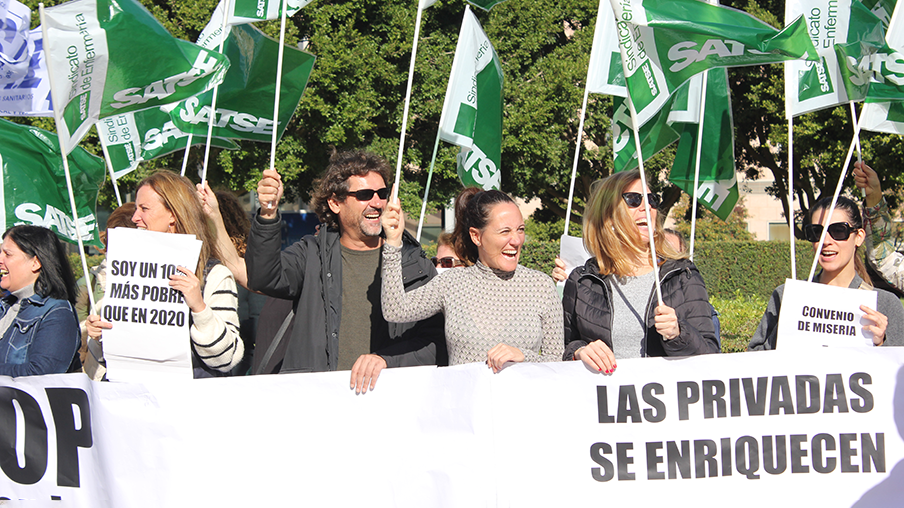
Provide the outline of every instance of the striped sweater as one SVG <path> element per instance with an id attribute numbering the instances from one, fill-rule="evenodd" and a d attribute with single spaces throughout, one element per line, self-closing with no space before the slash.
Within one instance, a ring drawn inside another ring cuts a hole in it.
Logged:
<path id="1" fill-rule="evenodd" d="M 241 361 L 244 353 L 244 345 L 239 333 L 239 320 L 237 312 L 238 302 L 236 285 L 233 275 L 225 265 L 217 264 L 207 273 L 202 297 L 207 307 L 198 313 L 192 312 L 192 321 L 190 333 L 193 348 L 200 358 L 208 367 L 223 372 L 229 371 Z"/>

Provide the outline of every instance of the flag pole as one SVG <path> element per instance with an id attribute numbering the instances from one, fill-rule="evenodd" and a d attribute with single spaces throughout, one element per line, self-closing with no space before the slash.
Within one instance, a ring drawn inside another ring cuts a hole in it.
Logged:
<path id="1" fill-rule="evenodd" d="M 208 130 L 202 167 L 201 184 L 203 185 L 206 181 L 210 150 L 213 126 L 216 113 L 216 105 L 218 93 L 219 83 L 216 83 L 213 89 L 208 121 Z M 222 54 L 224 45 L 225 44 L 228 15 L 230 11 L 231 4 L 231 0 L 224 0 L 224 6 L 223 19 L 221 25 L 221 34 L 218 48 L 218 52 Z"/>
<path id="2" fill-rule="evenodd" d="M 702 151 L 706 98 L 708 83 L 708 71 L 704 71 L 702 77 L 701 93 L 699 109 L 697 138 L 695 159 L 695 168 L 693 189 L 691 202 L 692 204 L 691 230 L 690 235 L 690 247 L 689 258 L 692 263 L 694 259 L 695 237 L 695 230 L 697 215 L 698 190 Z"/>
<path id="3" fill-rule="evenodd" d="M 98 131 L 98 135 L 101 140 L 101 145 L 102 149 L 105 159 L 105 164 L 108 169 L 114 189 L 117 202 L 118 206 L 122 206 L 122 201 L 117 181 L 108 150 L 107 146 L 101 137 L 100 133 Z"/>
<path id="4" fill-rule="evenodd" d="M 420 242 L 423 224 L 424 222 L 429 192 L 431 185 L 440 139 L 440 133 L 438 129 L 428 173 L 428 176 L 423 197 L 421 211 L 416 234 L 416 240 Z M 439 124 L 442 125 L 442 118 Z"/>
<path id="5" fill-rule="evenodd" d="M 793 175 L 794 171 L 793 156 L 793 115 L 788 117 L 788 171 L 789 175 L 788 190 L 788 220 L 790 244 L 791 274 L 791 280 L 797 280 L 796 267 L 796 241 L 794 227 L 794 198 Z"/>
<path id="6" fill-rule="evenodd" d="M 835 209 L 839 195 L 842 189 L 844 180 L 847 173 L 847 168 L 851 161 L 855 147 L 861 128 L 859 121 L 855 125 L 854 139 L 852 139 L 838 182 L 827 216 L 831 217 Z M 808 278 L 808 282 L 812 282 L 819 259 L 819 254 L 822 249 L 828 227 L 824 227 L 817 247 L 815 251 L 816 255 L 814 258 Z"/>
<path id="7" fill-rule="evenodd" d="M 638 159 L 639 169 L 642 186 L 642 193 L 644 209 L 648 228 L 648 237 L 650 246 L 656 293 L 657 297 L 658 305 L 662 305 L 663 301 L 657 260 L 657 256 L 654 239 L 655 225 L 651 219 L 651 216 L 647 188 L 648 190 L 643 162 L 643 156 L 636 110 L 630 92 L 627 95 L 627 100 L 631 116 L 632 126 L 635 142 L 635 147 Z"/>
<path id="8" fill-rule="evenodd" d="M 96 304 L 93 292 L 89 289 L 92 287 L 91 280 L 91 276 L 88 267 L 81 233 L 68 161 L 68 155 L 61 134 L 59 127 L 61 120 L 61 115 L 58 108 L 61 106 L 54 102 L 53 107 L 54 117 L 66 181 L 69 198 L 80 258 L 84 275 L 86 281 L 87 293 L 89 300 L 89 315 L 93 310 Z M 44 5 L 42 1 L 38 6 L 42 30 L 42 34 L 45 45 L 46 51 L 50 52 L 50 40 L 47 35 L 47 26 L 45 18 Z M 52 74 L 52 65 L 48 65 L 48 76 L 52 90 L 54 81 Z M 51 98 L 53 94 L 51 90 Z"/>
<path id="9" fill-rule="evenodd" d="M 576 179 L 576 175 L 581 149 L 580 151 L 582 141 L 585 117 L 589 95 L 589 87 L 587 86 L 589 81 L 589 66 L 588 68 L 588 77 L 585 83 L 585 87 L 580 115 L 575 152 L 573 163 L 565 220 L 564 230 L 563 235 L 568 235 L 569 230 L 571 210 L 573 202 L 573 196 Z"/>
<path id="10" fill-rule="evenodd" d="M 398 196 L 398 190 L 400 182 L 405 138 L 412 90 L 414 71 L 420 28 L 423 10 L 420 2 L 418 2 L 415 31 L 410 62 L 404 107 L 396 169 L 394 190 L 392 198 L 394 201 Z"/>
<path id="11" fill-rule="evenodd" d="M 186 146 L 184 152 L 183 160 L 180 175 L 185 176 L 186 171 L 187 167 L 190 149 L 192 143 L 193 137 L 193 133 L 188 133 L 188 136 Z"/>
<path id="12" fill-rule="evenodd" d="M 858 158 L 858 162 L 862 164 L 863 161 L 861 147 L 859 138 L 859 134 L 857 134 L 855 140 L 856 138 L 856 149 Z M 852 120 L 854 124 L 858 124 L 856 109 L 854 101 L 849 101 L 851 112 Z M 861 193 L 862 197 L 866 198 L 865 189 L 861 189 Z"/>
<path id="13" fill-rule="evenodd" d="M 279 102 L 281 91 L 281 79 L 284 55 L 284 46 L 286 25 L 287 13 L 287 0 L 281 0 L 281 20 L 277 63 L 273 115 L 273 130 L 271 140 L 271 149 L 269 163 L 269 169 L 275 170 L 275 157 L 278 134 L 279 112 Z M 270 204 L 268 204 L 268 208 L 272 208 Z"/>

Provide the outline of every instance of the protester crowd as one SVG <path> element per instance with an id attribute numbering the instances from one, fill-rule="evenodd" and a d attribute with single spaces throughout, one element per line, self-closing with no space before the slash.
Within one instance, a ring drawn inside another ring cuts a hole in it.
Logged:
<path id="1" fill-rule="evenodd" d="M 158 171 L 138 184 L 135 203 L 128 203 L 113 212 L 106 227 L 136 227 L 156 232 L 192 234 L 203 242 L 197 266 L 180 268 L 169 279 L 170 287 L 182 294 L 190 312 L 190 342 L 194 377 L 290 372 L 351 371 L 350 388 L 359 393 L 374 389 L 383 368 L 484 362 L 495 374 L 518 362 L 580 361 L 595 373 L 613 374 L 619 359 L 658 356 L 688 356 L 720 352 L 718 315 L 710 304 L 703 277 L 689 258 L 682 237 L 662 228 L 658 197 L 645 187 L 638 171 L 619 172 L 596 183 L 585 209 L 583 237 L 590 259 L 569 273 L 559 258 L 551 277 L 518 264 L 525 237 L 524 219 L 513 199 L 501 191 L 465 188 L 455 201 L 455 231 L 439 236 L 437 256 L 428 260 L 416 239 L 407 232 L 399 200 L 391 197 L 389 167 L 383 159 L 366 152 L 336 152 L 311 193 L 311 204 L 320 220 L 319 231 L 282 250 L 280 203 L 284 189 L 279 173 L 266 169 L 256 191 L 262 205 L 249 221 L 232 194 L 213 191 L 168 171 Z M 101 319 L 105 262 L 92 271 L 92 286 L 77 287 L 61 243 L 48 229 L 17 225 L 4 233 L 0 259 L 0 287 L 7 293 L 0 303 L 0 375 L 23 376 L 83 370 L 96 381 L 104 378 L 103 332 L 116 326 Z M 865 243 L 866 257 L 890 283 L 904 290 L 904 255 L 894 250 L 889 212 L 875 171 L 859 162 L 854 171 L 855 182 L 864 192 L 863 210 L 852 200 L 840 197 L 833 209 L 830 197 L 815 203 L 803 229 L 816 248 L 825 228 L 825 238 L 818 256 L 817 283 L 878 292 L 876 310 L 862 305 L 864 331 L 872 333 L 874 346 L 904 345 L 904 307 L 893 294 L 873 287 L 858 249 Z M 784 288 L 777 287 L 748 349 L 774 349 L 777 344 L 777 325 Z M 563 298 L 558 297 L 553 279 L 565 281 Z M 98 303 L 89 310 L 87 292 L 93 293 Z"/>

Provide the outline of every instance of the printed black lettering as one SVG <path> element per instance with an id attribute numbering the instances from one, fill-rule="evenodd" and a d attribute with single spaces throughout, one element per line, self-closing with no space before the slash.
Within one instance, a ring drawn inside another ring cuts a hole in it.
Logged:
<path id="1" fill-rule="evenodd" d="M 679 420 L 689 420 L 689 413 L 688 409 L 689 405 L 699 401 L 699 388 L 697 384 L 693 382 L 677 382 L 677 389 L 679 412 Z"/>
<path id="2" fill-rule="evenodd" d="M 718 477 L 718 463 L 716 458 L 717 448 L 715 441 L 708 440 L 694 440 L 694 447 L 695 471 L 695 478 L 714 477 Z"/>
<path id="3" fill-rule="evenodd" d="M 841 464 L 841 472 L 846 473 L 855 473 L 859 472 L 859 466 L 853 463 L 853 459 L 857 456 L 858 452 L 856 448 L 852 447 L 852 442 L 857 441 L 857 434 L 853 433 L 844 433 L 839 436 L 839 444 Z"/>
<path id="4" fill-rule="evenodd" d="M 852 392 L 860 398 L 851 398 L 850 405 L 854 412 L 861 413 L 865 413 L 871 411 L 874 406 L 874 401 L 872 393 L 863 386 L 872 384 L 871 377 L 868 373 L 860 372 L 851 375 L 849 379 L 849 387 Z"/>
<path id="5" fill-rule="evenodd" d="M 780 474 L 784 472 L 787 466 L 786 445 L 786 440 L 784 435 L 774 436 L 775 445 L 773 448 L 773 436 L 763 436 L 763 462 L 764 470 L 769 474 Z"/>
<path id="6" fill-rule="evenodd" d="M 817 472 L 823 474 L 832 472 L 836 466 L 836 459 L 833 457 L 823 457 L 824 451 L 834 451 L 836 448 L 835 438 L 829 434 L 821 433 L 813 437 L 811 441 L 812 459 L 813 469 Z"/>
<path id="7" fill-rule="evenodd" d="M 93 444 L 91 421 L 88 396 L 85 391 L 75 388 L 45 388 L 51 408 L 57 437 L 57 485 L 63 487 L 80 487 L 78 448 L 90 448 Z M 79 420 L 77 427 L 74 415 L 74 408 L 78 410 Z"/>
<path id="8" fill-rule="evenodd" d="M 618 468 L 618 478 L 620 481 L 625 480 L 635 480 L 635 474 L 629 471 L 628 467 L 634 462 L 633 457 L 628 456 L 628 452 L 633 449 L 633 443 L 616 443 L 616 453 Z"/>
<path id="9" fill-rule="evenodd" d="M 846 394 L 845 394 L 843 381 L 840 374 L 830 374 L 826 376 L 826 383 L 823 404 L 823 413 L 834 413 L 837 407 L 839 413 L 848 413 L 848 408 Z"/>
<path id="10" fill-rule="evenodd" d="M 809 466 L 803 465 L 803 458 L 807 457 L 808 452 L 802 448 L 802 445 L 807 442 L 807 435 L 791 435 L 790 439 L 791 459 L 792 473 L 809 473 Z"/>
<path id="11" fill-rule="evenodd" d="M 744 389 L 747 407 L 747 411 L 750 416 L 761 416 L 765 415 L 766 397 L 768 378 L 764 377 L 758 377 L 757 382 L 756 389 L 754 394 L 753 380 L 750 378 L 743 378 L 742 382 Z"/>
<path id="12" fill-rule="evenodd" d="M 759 479 L 760 475 L 755 473 L 759 470 L 759 447 L 756 439 L 750 436 L 743 436 L 737 440 L 735 444 L 736 466 L 738 472 L 744 475 L 749 479 Z"/>
<path id="13" fill-rule="evenodd" d="M 676 479 L 679 471 L 683 479 L 691 478 L 691 465 L 690 442 L 686 440 L 680 442 L 680 449 L 674 441 L 669 441 L 666 443 L 667 455 L 667 463 L 669 479 Z"/>
<path id="14" fill-rule="evenodd" d="M 664 389 L 662 385 L 658 383 L 647 383 L 642 390 L 642 399 L 651 407 L 643 410 L 644 419 L 648 422 L 655 423 L 662 422 L 666 416 L 666 411 L 665 404 L 654 395 L 664 395 Z"/>
<path id="15" fill-rule="evenodd" d="M 619 393 L 617 417 L 617 423 L 626 423 L 629 417 L 633 423 L 642 423 L 641 413 L 638 406 L 638 402 L 634 385 L 624 385 L 619 387 Z"/>
<path id="16" fill-rule="evenodd" d="M 656 480 L 665 479 L 665 473 L 659 470 L 658 465 L 663 463 L 663 458 L 659 453 L 662 449 L 663 446 L 661 442 L 646 442 L 647 479 Z"/>
<path id="17" fill-rule="evenodd" d="M 875 466 L 876 472 L 881 473 L 886 473 L 885 458 L 884 433 L 877 433 L 875 444 L 868 433 L 861 433 L 862 465 L 862 472 L 867 473 L 872 472 L 872 466 Z"/>
<path id="18" fill-rule="evenodd" d="M 720 380 L 703 380 L 702 385 L 704 418 L 709 419 L 716 417 L 723 418 L 727 416 L 727 410 L 724 398 L 726 391 L 724 383 Z"/>
<path id="19" fill-rule="evenodd" d="M 792 399 L 791 390 L 787 376 L 775 376 L 772 380 L 769 415 L 778 415 L 781 410 L 787 415 L 794 414 L 794 405 Z"/>
<path id="20" fill-rule="evenodd" d="M 608 409 L 607 390 L 607 386 L 597 386 L 598 419 L 599 423 L 614 423 L 615 421 L 614 417 L 610 415 Z M 601 481 L 608 481 L 606 480 L 598 480 Z"/>
<path id="21" fill-rule="evenodd" d="M 796 389 L 797 414 L 809 414 L 819 412 L 820 408 L 820 384 L 817 377 L 810 375 L 799 375 L 795 377 Z"/>
<path id="22" fill-rule="evenodd" d="M 590 455 L 592 460 L 601 467 L 597 467 L 591 468 L 591 474 L 594 480 L 601 482 L 608 482 L 614 478 L 614 468 L 612 462 L 602 454 L 612 454 L 612 449 L 610 445 L 606 443 L 594 443 L 590 449 Z"/>
<path id="23" fill-rule="evenodd" d="M 47 427 L 38 402 L 29 393 L 10 387 L 0 387 L 0 429 L 4 429 L 0 434 L 0 468 L 7 477 L 14 482 L 25 485 L 36 484 L 45 474 L 48 462 L 48 448 Z M 17 437 L 24 433 L 24 466 L 19 466 L 17 454 Z M 24 428 L 17 428 L 17 411 L 13 401 L 17 403 L 24 421 Z"/>

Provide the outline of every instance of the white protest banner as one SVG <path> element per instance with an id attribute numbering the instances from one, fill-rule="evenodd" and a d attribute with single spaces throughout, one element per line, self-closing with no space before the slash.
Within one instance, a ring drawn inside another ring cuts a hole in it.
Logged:
<path id="1" fill-rule="evenodd" d="M 193 271 L 197 264 L 202 244 L 194 235 L 172 234 L 125 228 L 114 228 L 108 232 L 108 264 L 105 294 L 101 308 L 102 319 L 113 324 L 113 328 L 104 332 L 103 339 L 108 379 L 115 381 L 143 381 L 160 378 L 192 380 L 192 366 L 189 331 L 190 312 L 181 292 L 169 287 L 169 276 L 178 272 L 176 266 L 185 266 Z"/>
<path id="2" fill-rule="evenodd" d="M 573 269 L 584 265 L 586 261 L 593 256 L 585 248 L 582 238 L 568 235 L 562 235 L 560 242 L 560 252 L 559 257 L 565 262 L 566 268 L 566 273 L 570 273 Z"/>
<path id="3" fill-rule="evenodd" d="M 483 507 L 538 507 L 614 505 L 746 507 L 779 506 L 898 507 L 904 490 L 904 402 L 904 348 L 816 348 L 807 353 L 774 351 L 693 357 L 621 360 L 612 376 L 589 371 L 579 362 L 513 365 L 494 375 L 483 363 L 444 368 L 422 367 L 383 370 L 376 390 L 360 396 L 348 388 L 348 372 L 209 379 L 170 383 L 96 383 L 79 374 L 0 379 L 0 417 L 6 438 L 0 440 L 0 471 L 0 497 L 66 507 L 254 506 Z M 245 429 L 251 433 L 243 446 L 236 439 Z"/>
<path id="4" fill-rule="evenodd" d="M 778 334 L 782 338 L 781 349 L 798 349 L 825 346 L 873 346 L 873 334 L 862 327 L 873 323 L 865 317 L 859 306 L 864 305 L 872 309 L 877 309 L 877 292 L 843 288 L 799 280 L 787 279 L 785 283 L 778 325 Z"/>

